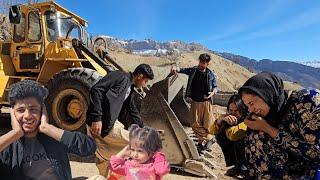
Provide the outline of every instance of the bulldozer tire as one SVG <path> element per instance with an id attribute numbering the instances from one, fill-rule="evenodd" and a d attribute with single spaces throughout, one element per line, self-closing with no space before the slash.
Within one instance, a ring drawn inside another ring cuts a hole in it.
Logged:
<path id="1" fill-rule="evenodd" d="M 85 68 L 69 68 L 58 73 L 51 78 L 47 86 L 49 91 L 49 95 L 46 102 L 48 112 L 49 122 L 63 129 L 71 131 L 77 131 L 86 132 L 85 121 L 86 123 L 86 114 L 89 104 L 89 97 L 91 88 L 101 77 L 96 71 L 91 69 Z"/>

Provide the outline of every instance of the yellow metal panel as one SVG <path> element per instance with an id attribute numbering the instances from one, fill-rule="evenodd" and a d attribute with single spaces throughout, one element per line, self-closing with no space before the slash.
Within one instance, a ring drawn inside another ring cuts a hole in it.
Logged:
<path id="1" fill-rule="evenodd" d="M 65 69 L 72 67 L 80 67 L 78 66 L 74 66 L 75 62 L 67 62 L 50 60 L 46 60 L 43 65 L 41 69 L 40 73 L 38 76 L 37 81 L 41 82 L 41 83 L 45 84 L 57 73 Z"/>
<path id="2" fill-rule="evenodd" d="M 88 60 L 86 59 L 82 59 L 68 58 L 47 58 L 47 60 L 56 61 L 65 61 L 80 62 L 85 62 Z"/>
<path id="3" fill-rule="evenodd" d="M 61 47 L 61 43 L 60 41 L 58 42 L 50 42 L 46 48 L 45 53 L 45 57 L 48 58 L 63 58 L 78 59 L 76 53 L 73 48 L 68 49 L 66 48 Z"/>
<path id="4" fill-rule="evenodd" d="M 84 53 L 83 53 L 88 61 L 89 61 L 100 75 L 105 76 L 107 73 L 107 71 L 105 70 L 98 64 L 88 56 Z"/>
<path id="5" fill-rule="evenodd" d="M 40 52 L 41 48 L 42 45 L 40 44 L 32 44 L 32 45 L 24 47 L 20 47 L 22 48 L 19 50 L 20 53 L 25 54 L 29 54 L 36 53 Z"/>
<path id="6" fill-rule="evenodd" d="M 62 12 L 71 16 L 75 19 L 80 23 L 83 25 L 84 25 L 88 22 L 79 16 L 66 9 L 60 5 L 53 1 L 47 1 L 49 2 L 34 3 L 36 4 L 28 5 L 24 5 L 20 7 L 25 8 L 30 8 L 28 7 L 37 8 L 41 10 L 41 12 L 43 12 L 47 10 L 49 10 L 50 6 L 54 6 L 58 12 L 59 11 Z"/>
<path id="7" fill-rule="evenodd" d="M 3 72 L 4 71 L 0 71 L 0 100 L 3 101 L 7 101 L 7 99 L 3 99 L 3 96 L 5 91 L 8 87 L 7 85 L 9 80 L 9 76 L 5 76 Z"/>
<path id="8" fill-rule="evenodd" d="M 2 64 L 1 55 L 0 57 L 0 76 L 4 75 L 3 68 L 4 70 L 3 62 Z"/>
<path id="9" fill-rule="evenodd" d="M 0 58 L 1 68 L 0 72 L 4 74 L 5 75 L 14 75 L 15 73 L 15 69 L 12 63 L 10 56 L 6 55 L 1 55 L 0 53 Z"/>

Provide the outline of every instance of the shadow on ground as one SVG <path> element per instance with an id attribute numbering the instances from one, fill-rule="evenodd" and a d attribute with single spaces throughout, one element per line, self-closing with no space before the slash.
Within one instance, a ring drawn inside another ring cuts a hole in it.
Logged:
<path id="1" fill-rule="evenodd" d="M 85 177 L 84 176 L 80 177 L 74 178 L 71 180 L 85 180 L 89 177 Z"/>

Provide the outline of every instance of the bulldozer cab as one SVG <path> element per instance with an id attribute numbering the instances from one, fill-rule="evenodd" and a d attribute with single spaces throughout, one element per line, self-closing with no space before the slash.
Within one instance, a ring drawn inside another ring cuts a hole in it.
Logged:
<path id="1" fill-rule="evenodd" d="M 105 75 L 112 70 L 111 65 L 104 60 L 95 55 L 90 49 L 91 43 L 86 29 L 87 21 L 69 11 L 53 1 L 39 3 L 13 6 L 9 9 L 9 19 L 11 24 L 12 38 L 8 41 L 0 43 L 0 106 L 1 112 L 8 112 L 4 109 L 9 106 L 7 98 L 10 85 L 25 79 L 33 79 L 45 85 L 49 90 L 49 96 L 47 104 L 48 111 L 50 118 L 54 123 L 62 128 L 70 130 L 77 130 L 84 126 L 86 118 L 86 112 L 88 105 L 89 93 L 90 89 L 101 76 Z"/>
<path id="2" fill-rule="evenodd" d="M 12 61 L 16 72 L 40 72 L 40 61 L 43 55 L 42 48 L 42 43 L 43 39 L 41 30 L 41 26 L 40 17 L 39 11 L 35 10 L 28 12 L 21 12 L 20 8 L 15 8 L 11 7 L 10 12 L 14 9 L 18 10 L 11 14 L 16 14 L 16 16 L 10 18 L 10 22 L 14 22 L 13 29 L 13 42 L 11 45 L 11 50 L 10 57 L 12 57 Z"/>
<path id="3" fill-rule="evenodd" d="M 16 72 L 21 73 L 26 72 L 39 73 L 46 58 L 50 58 L 53 54 L 48 53 L 49 48 L 57 44 L 61 48 L 69 49 L 72 48 L 72 39 L 78 39 L 86 45 L 88 45 L 89 41 L 88 34 L 85 29 L 86 21 L 71 13 L 65 10 L 57 4 L 52 2 L 48 2 L 46 3 L 40 3 L 32 5 L 11 6 L 9 13 L 9 18 L 12 25 L 12 41 L 10 49 L 10 55 Z M 75 58 L 69 52 L 69 58 Z"/>

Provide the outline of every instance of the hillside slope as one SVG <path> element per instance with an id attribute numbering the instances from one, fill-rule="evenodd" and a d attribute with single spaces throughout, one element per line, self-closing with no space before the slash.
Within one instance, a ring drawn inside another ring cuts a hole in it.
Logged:
<path id="1" fill-rule="evenodd" d="M 215 71 L 218 80 L 217 81 L 220 91 L 235 91 L 249 78 L 255 74 L 245 68 L 231 61 L 212 53 L 209 53 L 213 59 L 210 63 L 209 68 Z M 175 63 L 166 57 L 144 56 L 122 52 L 116 51 L 109 52 L 116 60 L 119 64 L 129 71 L 133 71 L 136 66 L 142 63 L 146 63 L 151 65 L 154 71 L 155 75 L 155 79 L 149 83 L 153 83 L 163 79 L 168 75 L 170 71 L 171 65 Z M 195 51 L 191 53 L 182 53 L 180 57 L 176 61 L 177 65 L 183 67 L 189 67 L 194 66 L 198 64 L 197 58 L 204 51 Z M 288 89 L 299 89 L 301 88 L 298 84 L 285 82 L 285 87 Z M 187 76 L 183 75 L 183 80 L 186 85 Z"/>
<path id="2" fill-rule="evenodd" d="M 320 68 L 313 67 L 293 62 L 287 61 L 274 61 L 267 59 L 263 59 L 259 61 L 242 56 L 229 53 L 224 53 L 214 52 L 220 56 L 230 60 L 240 65 L 249 69 L 254 72 L 270 71 L 278 75 L 283 79 L 289 81 L 296 82 L 307 88 L 310 87 L 316 88 L 320 88 Z"/>

